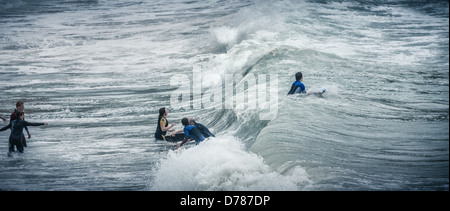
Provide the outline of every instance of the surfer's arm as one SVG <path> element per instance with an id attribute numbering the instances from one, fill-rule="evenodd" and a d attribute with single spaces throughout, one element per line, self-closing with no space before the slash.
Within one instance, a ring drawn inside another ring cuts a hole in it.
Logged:
<path id="1" fill-rule="evenodd" d="M 322 94 L 322 92 L 308 92 L 307 95 L 316 94 Z"/>
<path id="2" fill-rule="evenodd" d="M 172 132 L 168 135 L 166 136 L 175 136 L 177 134 L 183 133 L 183 129 L 179 129 L 177 130 L 173 129 L 168 132 Z"/>
<path id="3" fill-rule="evenodd" d="M 185 137 L 181 144 L 178 146 L 182 146 L 183 145 L 190 140 L 192 140 L 192 139 L 189 135 L 189 131 L 186 127 L 182 130 L 184 130 Z"/>
<path id="4" fill-rule="evenodd" d="M 164 131 L 168 131 L 170 132 L 174 130 L 172 128 L 177 124 L 171 123 L 173 124 L 169 124 L 171 125 L 167 127 L 165 126 L 166 122 L 165 121 L 161 121 L 160 124 L 161 130 Z"/>
<path id="5" fill-rule="evenodd" d="M 326 89 L 321 90 L 323 91 L 312 91 L 307 93 L 307 95 L 314 94 L 321 94 L 325 93 Z"/>
<path id="6" fill-rule="evenodd" d="M 11 123 L 8 124 L 8 125 L 0 129 L 0 131 L 4 131 L 10 128 L 11 127 Z"/>
<path id="7" fill-rule="evenodd" d="M 28 135 L 28 139 L 32 138 L 31 137 L 31 135 L 27 127 L 25 126 L 24 128 L 26 131 Z"/>
<path id="8" fill-rule="evenodd" d="M 168 132 L 172 131 L 171 128 L 172 128 L 177 124 L 170 124 L 170 126 L 165 126 L 169 124 L 167 124 L 167 119 L 166 121 L 165 117 L 161 117 L 159 120 L 159 125 L 162 132 L 170 131 Z"/>
<path id="9" fill-rule="evenodd" d="M 164 131 L 169 131 L 170 133 L 172 126 L 173 128 L 174 124 L 171 124 L 171 125 L 167 127 L 163 126 L 161 126 L 161 130 Z"/>
<path id="10" fill-rule="evenodd" d="M 185 138 L 179 146 L 183 146 L 186 142 L 191 141 L 194 139 L 192 138 Z"/>
<path id="11" fill-rule="evenodd" d="M 187 142 L 193 140 L 192 138 L 187 139 L 186 137 L 182 142 L 176 145 L 176 149 L 178 149 L 182 146 Z"/>
<path id="12" fill-rule="evenodd" d="M 24 125 L 29 126 L 39 126 L 46 125 L 47 127 L 48 123 L 44 122 L 45 123 L 32 123 L 25 121 L 24 120 Z"/>

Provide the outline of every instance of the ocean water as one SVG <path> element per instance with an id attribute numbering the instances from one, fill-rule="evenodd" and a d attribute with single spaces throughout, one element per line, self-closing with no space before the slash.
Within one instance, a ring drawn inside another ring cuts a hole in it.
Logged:
<path id="1" fill-rule="evenodd" d="M 49 127 L 29 127 L 32 136 L 24 153 L 7 157 L 9 130 L 0 134 L 0 190 L 301 190 L 449 190 L 449 1 L 264 1 L 209 0 L 205 1 L 159 0 L 88 0 L 84 1 L 62 0 L 0 0 L 0 116 L 9 117 L 19 99 L 25 102 L 26 119 L 31 122 L 49 122 Z M 169 107 L 168 121 L 181 128 L 180 120 L 184 117 L 194 117 L 217 135 L 213 138 L 197 146 L 190 144 L 177 151 L 172 144 L 153 141 L 160 107 Z M 321 96 L 286 96 L 297 71 L 302 71 L 308 91 L 328 90 Z M 235 77 L 231 84 L 227 76 Z"/>

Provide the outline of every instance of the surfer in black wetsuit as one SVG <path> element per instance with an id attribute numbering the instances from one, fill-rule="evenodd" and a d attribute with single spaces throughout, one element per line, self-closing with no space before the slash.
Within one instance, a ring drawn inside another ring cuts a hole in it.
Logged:
<path id="1" fill-rule="evenodd" d="M 10 116 L 10 122 L 11 122 L 16 119 L 18 119 L 17 115 L 15 114 L 18 112 L 20 112 L 24 114 L 24 102 L 20 101 L 19 100 L 16 104 L 16 108 L 12 114 Z M 23 135 L 22 139 L 22 143 L 24 147 L 28 147 L 27 146 L 25 135 Z M 28 135 L 28 139 L 32 138 L 31 137 L 31 135 L 27 127 L 25 126 L 24 128 L 26 131 Z"/>
<path id="2" fill-rule="evenodd" d="M 215 135 L 211 133 L 207 127 L 202 124 L 196 122 L 194 118 L 189 118 L 189 124 L 194 125 L 202 134 L 205 138 L 211 137 L 215 137 Z"/>
<path id="3" fill-rule="evenodd" d="M 302 83 L 303 77 L 301 72 L 297 72 L 295 75 L 296 80 L 292 85 L 290 91 L 289 90 L 288 95 L 300 93 L 306 93 L 306 89 L 304 84 Z"/>
<path id="4" fill-rule="evenodd" d="M 21 153 L 23 153 L 23 150 L 24 152 L 22 139 L 23 135 L 23 128 L 27 126 L 34 126 L 49 125 L 45 122 L 46 123 L 31 123 L 23 120 L 24 118 L 24 113 L 17 111 L 16 114 L 16 119 L 12 121 L 6 126 L 0 129 L 0 131 L 4 131 L 8 129 L 11 129 L 11 133 L 9 139 L 9 149 L 8 156 L 10 156 L 10 153 L 14 151 L 14 146 L 16 146 L 17 150 Z"/>
<path id="5" fill-rule="evenodd" d="M 176 142 L 181 141 L 184 139 L 184 135 L 182 132 L 182 130 L 178 130 L 172 129 L 175 125 L 176 124 L 170 124 L 170 127 L 168 121 L 166 118 L 168 114 L 168 110 L 164 107 L 159 110 L 159 114 L 157 126 L 156 130 L 154 135 L 156 140 L 164 140 L 170 142 Z M 167 135 L 166 136 L 167 132 L 171 132 L 171 134 Z"/>
<path id="6" fill-rule="evenodd" d="M 1 116 L 0 115 L 0 119 L 1 119 L 6 122 L 7 120 L 7 119 Z"/>

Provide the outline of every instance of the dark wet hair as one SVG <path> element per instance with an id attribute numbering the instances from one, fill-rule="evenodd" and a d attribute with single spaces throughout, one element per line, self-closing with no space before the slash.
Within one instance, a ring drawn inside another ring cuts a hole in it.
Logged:
<path id="1" fill-rule="evenodd" d="M 166 109 L 165 107 L 161 108 L 159 110 L 159 117 L 160 117 L 164 116 Z"/>
<path id="2" fill-rule="evenodd" d="M 16 118 L 18 119 L 24 114 L 22 112 L 16 111 Z"/>
<path id="3" fill-rule="evenodd" d="M 301 80 L 302 76 L 302 73 L 301 72 L 297 72 L 295 75 L 295 77 L 297 81 Z"/>
<path id="4" fill-rule="evenodd" d="M 189 121 L 188 118 L 183 118 L 181 121 L 182 125 L 184 126 L 189 125 Z"/>

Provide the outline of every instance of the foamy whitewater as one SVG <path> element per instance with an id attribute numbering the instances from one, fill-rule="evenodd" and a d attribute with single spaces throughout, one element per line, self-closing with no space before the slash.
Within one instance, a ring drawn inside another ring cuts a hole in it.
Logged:
<path id="1" fill-rule="evenodd" d="M 214 1 L 146 0 L 136 1 L 0 0 L 0 115 L 9 119 L 17 101 L 24 101 L 27 122 L 49 122 L 48 127 L 29 127 L 31 136 L 24 154 L 14 153 L 12 158 L 7 156 L 9 130 L 0 133 L 0 190 L 220 190 L 449 190 L 449 3 L 445 1 L 267 1 Z M 209 128 L 216 136 L 198 145 L 190 143 L 177 151 L 172 143 L 155 141 L 154 136 L 160 107 L 169 107 L 168 121 L 180 129 L 182 117 L 192 117 Z M 298 71 L 302 71 L 307 91 L 327 90 L 323 96 L 286 96 Z M 1 128 L 9 122 L 0 122 Z"/>
<path id="2" fill-rule="evenodd" d="M 273 170 L 266 164 L 262 158 L 253 153 L 246 151 L 242 143 L 232 137 L 222 137 L 209 140 L 197 147 L 193 147 L 179 151 L 170 151 L 168 155 L 157 167 L 157 172 L 152 190 L 226 190 L 230 191 L 235 190 L 297 190 L 297 185 L 304 184 L 308 184 L 308 179 L 303 169 L 299 168 L 295 168 L 285 175 L 281 175 Z"/>

